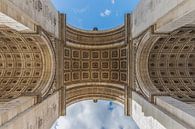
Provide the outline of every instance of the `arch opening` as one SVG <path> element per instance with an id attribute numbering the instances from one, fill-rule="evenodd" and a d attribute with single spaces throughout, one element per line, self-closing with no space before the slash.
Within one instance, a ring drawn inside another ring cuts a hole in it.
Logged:
<path id="1" fill-rule="evenodd" d="M 87 85 L 83 84 L 85 85 L 75 86 L 71 88 L 67 88 L 66 93 L 67 94 L 66 99 L 66 106 L 69 106 L 77 102 L 84 100 L 110 100 L 115 101 L 124 105 L 125 101 L 125 93 L 124 91 L 125 87 L 123 86 L 118 87 L 113 85 L 114 84 L 106 85 L 94 85 L 96 84 Z"/>
<path id="2" fill-rule="evenodd" d="M 55 129 L 62 128 L 71 129 L 77 127 L 88 129 L 95 128 L 101 129 L 106 128 L 127 128 L 138 129 L 137 125 L 136 124 L 131 117 L 125 117 L 124 114 L 124 108 L 120 103 L 116 103 L 112 101 L 99 100 L 97 101 L 99 102 L 95 103 L 91 100 L 83 100 L 85 101 L 80 101 L 74 104 L 69 106 L 67 109 L 67 113 L 65 117 L 64 116 L 59 118 L 54 124 L 51 129 Z"/>
<path id="3" fill-rule="evenodd" d="M 127 0 L 120 1 L 110 0 L 101 1 L 97 0 L 92 1 L 88 0 L 82 0 L 78 2 L 79 1 L 73 0 L 63 1 L 63 2 L 58 0 L 54 0 L 52 1 L 57 10 L 63 13 L 66 13 L 67 17 L 67 21 L 68 25 L 79 29 L 84 30 L 92 31 L 94 27 L 97 27 L 99 31 L 100 30 L 109 30 L 115 28 L 124 24 L 124 14 L 131 13 L 139 2 L 139 0 L 135 0 L 131 1 Z M 97 6 L 100 5 L 102 6 Z"/>

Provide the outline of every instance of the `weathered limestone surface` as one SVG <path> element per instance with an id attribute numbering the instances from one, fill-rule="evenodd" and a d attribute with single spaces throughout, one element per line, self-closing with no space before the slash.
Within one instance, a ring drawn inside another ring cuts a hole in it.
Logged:
<path id="1" fill-rule="evenodd" d="M 36 1 L 28 0 L 1 0 L 0 3 L 0 12 L 1 12 L 6 15 L 13 19 L 12 21 L 11 19 L 9 23 L 13 26 L 13 20 L 23 24 L 31 30 L 36 30 L 35 25 L 39 25 L 40 26 L 49 32 L 53 34 L 57 37 L 58 37 L 58 12 L 54 7 L 50 0 L 34 0 Z M 3 22 L 4 18 L 2 18 L 1 20 L 0 18 L 0 23 Z M 28 28 L 23 28 L 26 29 Z"/>
<path id="2" fill-rule="evenodd" d="M 59 110 L 58 112 L 59 106 L 59 92 L 57 92 L 45 100 L 41 103 L 34 106 L 30 108 L 26 111 L 20 114 L 9 122 L 2 126 L 0 129 L 50 129 L 52 125 L 59 116 L 58 117 Z"/>
<path id="3" fill-rule="evenodd" d="M 133 37 L 136 37 L 145 30 L 152 25 L 155 24 L 156 21 L 170 11 L 175 7 L 184 1 L 186 0 L 142 0 L 133 12 L 132 17 L 133 15 L 133 24 L 132 33 Z"/>
<path id="4" fill-rule="evenodd" d="M 144 31 L 148 28 L 153 25 L 155 25 L 155 31 L 161 33 L 165 33 L 170 32 L 176 29 L 185 25 L 194 25 L 195 17 L 195 1 L 193 0 L 142 0 L 133 13 L 133 22 L 132 33 L 133 37 L 137 37 L 138 36 Z"/>
<path id="5" fill-rule="evenodd" d="M 1 12 L 0 13 L 0 25 L 5 25 L 13 29 L 20 31 L 30 31 L 30 29 L 22 24 L 18 22 L 12 18 Z"/>
<path id="6" fill-rule="evenodd" d="M 195 24 L 195 1 L 193 0 L 183 0 L 185 1 L 181 3 L 183 4 L 179 4 L 176 8 L 173 9 L 160 19 L 156 22 L 155 31 L 158 32 L 165 33 L 170 32 L 176 29 L 185 25 L 194 26 Z"/>
<path id="7" fill-rule="evenodd" d="M 192 128 L 178 120 L 177 118 L 171 115 L 167 112 L 159 107 L 155 106 L 155 105 L 150 103 L 138 94 L 134 92 L 133 91 L 132 98 L 133 102 L 132 103 L 132 116 L 134 120 L 137 124 L 140 129 L 192 129 Z"/>
<path id="8" fill-rule="evenodd" d="M 193 106 L 195 109 L 195 103 L 190 103 L 189 105 Z"/>
<path id="9" fill-rule="evenodd" d="M 26 110 L 31 107 L 35 104 L 36 104 L 36 97 L 32 97 L 34 96 L 30 97 L 20 97 L 9 102 L 0 102 L 0 126 L 2 126 L 6 122 L 10 120 L 16 116 L 20 113 Z"/>
<path id="10" fill-rule="evenodd" d="M 195 107 L 192 106 L 183 102 L 177 100 L 171 97 L 165 96 L 157 96 L 159 97 L 154 97 L 156 98 L 155 101 L 156 99 L 156 104 L 162 108 L 175 116 L 179 119 L 183 121 L 188 124 L 194 128 L 195 128 Z"/>

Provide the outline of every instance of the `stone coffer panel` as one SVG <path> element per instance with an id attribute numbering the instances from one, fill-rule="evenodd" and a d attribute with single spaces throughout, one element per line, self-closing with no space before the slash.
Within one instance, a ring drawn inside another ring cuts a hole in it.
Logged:
<path id="1" fill-rule="evenodd" d="M 64 85 L 66 92 L 66 104 L 67 106 L 75 102 L 88 99 L 98 99 L 115 100 L 124 104 L 126 99 L 127 88 L 129 85 L 128 77 L 129 79 L 129 69 L 128 65 L 129 59 L 129 46 L 125 39 L 125 27 L 124 25 L 115 29 L 104 31 L 88 31 L 80 30 L 66 25 L 66 35 L 64 47 Z"/>
<path id="2" fill-rule="evenodd" d="M 64 70 L 65 82 L 63 82 L 67 85 L 76 83 L 87 82 L 106 82 L 113 83 L 122 84 L 126 85 L 127 83 L 128 70 L 127 65 L 127 47 L 125 46 L 121 46 L 116 48 L 112 48 L 98 49 L 77 48 L 66 46 L 65 49 L 65 55 L 64 60 L 65 58 L 65 65 Z"/>

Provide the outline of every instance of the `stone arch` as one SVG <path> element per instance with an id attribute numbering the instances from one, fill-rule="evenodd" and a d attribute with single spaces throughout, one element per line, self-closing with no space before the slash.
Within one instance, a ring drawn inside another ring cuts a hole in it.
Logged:
<path id="1" fill-rule="evenodd" d="M 69 26 L 67 24 L 66 29 L 66 35 L 67 41 L 78 44 L 87 45 L 99 45 L 112 44 L 116 44 L 121 42 L 124 41 L 125 37 L 125 26 L 123 25 L 119 26 L 119 27 L 108 30 L 99 30 L 97 31 L 83 30 Z"/>
<path id="2" fill-rule="evenodd" d="M 151 47 L 153 43 L 154 40 L 155 42 L 155 38 L 152 35 L 152 29 L 150 29 L 146 31 L 141 38 L 140 43 L 139 41 L 138 48 L 136 54 L 136 64 L 137 62 L 136 69 L 136 76 L 139 88 L 145 97 L 152 99 L 151 98 L 153 93 L 157 92 L 156 88 L 154 87 L 153 83 L 152 83 L 148 73 L 148 56 L 150 52 Z"/>
<path id="3" fill-rule="evenodd" d="M 64 46 L 64 76 L 65 74 L 64 81 L 64 85 L 66 88 L 66 107 L 79 101 L 92 99 L 93 100 L 99 99 L 104 100 L 109 100 L 116 101 L 124 105 L 125 103 L 125 99 L 127 98 L 126 94 L 126 90 L 129 84 L 128 79 L 128 57 L 129 59 L 128 52 L 128 45 L 125 41 L 125 29 L 124 25 L 117 28 L 109 30 L 99 31 L 100 30 L 94 31 L 89 31 L 77 29 L 69 26 L 66 27 L 66 42 Z"/>
<path id="4" fill-rule="evenodd" d="M 125 99 L 124 94 L 125 86 L 114 84 L 116 85 L 109 83 L 87 83 L 89 84 L 83 83 L 78 84 L 69 86 L 70 87 L 66 89 L 67 96 L 66 97 L 66 106 L 68 106 L 80 101 L 87 100 L 107 100 L 116 101 L 124 105 Z"/>
<path id="5" fill-rule="evenodd" d="M 1 59 L 0 68 L 0 87 L 1 85 L 0 99 L 3 101 L 8 101 L 23 95 L 38 95 L 41 97 L 45 96 L 48 90 L 51 85 L 51 81 L 53 81 L 54 72 L 54 61 L 52 57 L 53 53 L 52 54 L 51 48 L 48 41 L 45 37 L 38 34 L 32 33 L 20 33 L 14 30 L 7 27 L 1 27 L 0 30 L 0 61 Z"/>
<path id="6" fill-rule="evenodd" d="M 195 74 L 194 76 L 195 68 L 195 57 L 194 53 L 195 51 L 195 28 L 181 28 L 169 34 L 152 34 L 150 30 L 145 34 L 140 43 L 139 46 L 137 58 L 138 65 L 136 71 L 137 69 L 137 76 L 140 88 L 146 96 L 150 98 L 154 95 L 169 95 L 174 97 L 183 101 L 194 101 L 195 95 L 194 97 L 195 85 L 194 87 L 195 81 Z"/>

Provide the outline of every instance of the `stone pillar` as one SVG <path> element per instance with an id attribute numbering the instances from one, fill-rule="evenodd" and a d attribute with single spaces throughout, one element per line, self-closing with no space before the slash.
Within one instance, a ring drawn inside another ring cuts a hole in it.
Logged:
<path id="1" fill-rule="evenodd" d="M 35 104 L 36 102 L 36 98 L 32 97 L 22 97 L 17 99 L 7 103 L 10 103 L 8 104 L 3 103 L 5 104 L 0 103 L 0 119 L 2 126 L 0 126 L 0 129 L 49 129 L 51 128 L 53 123 L 56 121 L 59 116 L 59 102 L 58 104 L 59 96 L 59 92 L 55 92 L 54 94 L 50 96 L 39 104 Z M 3 107 L 6 110 L 2 110 Z M 6 123 L 5 121 L 6 119 Z"/>
<path id="2" fill-rule="evenodd" d="M 0 127 L 7 123 L 8 122 L 21 113 L 33 106 L 37 103 L 37 97 L 35 96 L 23 96 L 25 97 L 20 97 L 9 102 L 0 102 Z"/>
<path id="3" fill-rule="evenodd" d="M 64 52 L 65 36 L 66 19 L 66 16 L 64 14 L 60 14 L 59 12 L 59 41 L 57 45 L 57 51 L 56 49 L 57 56 L 57 60 L 56 58 L 57 62 L 57 90 L 61 91 L 60 92 L 59 104 L 60 104 L 59 108 L 60 108 L 59 110 L 59 112 L 60 110 L 59 115 L 62 116 L 66 114 L 65 112 L 66 108 L 65 103 L 65 95 L 64 78 Z"/>
<path id="4" fill-rule="evenodd" d="M 129 72 L 128 79 L 128 84 L 129 85 L 125 86 L 125 103 L 124 105 L 125 109 L 124 107 L 125 112 L 124 110 L 125 115 L 129 116 L 131 115 L 131 111 L 132 99 L 131 100 L 132 96 L 131 91 L 132 87 L 134 84 L 134 74 L 133 70 L 134 72 L 133 57 L 133 45 L 131 41 L 131 16 L 130 14 L 126 14 L 125 17 L 125 43 L 127 46 L 129 51 L 128 52 L 128 74 Z"/>
<path id="5" fill-rule="evenodd" d="M 142 97 L 142 96 L 135 92 L 132 92 L 132 117 L 140 129 L 193 129 L 193 127 L 186 123 L 182 121 L 176 116 L 175 116 L 158 105 L 155 105 L 149 102 Z M 156 103 L 160 103 L 163 105 L 162 101 L 158 100 L 157 100 L 158 102 Z M 174 108 L 169 106 L 170 110 L 176 110 Z M 165 106 L 169 104 L 164 101 Z M 190 117 L 188 117 L 187 120 L 190 121 Z"/>
<path id="6" fill-rule="evenodd" d="M 165 110 L 174 116 L 178 119 L 187 124 L 193 128 L 195 128 L 195 107 L 191 105 L 180 101 L 168 96 L 157 96 L 156 98 L 155 96 L 155 101 L 156 105 L 160 106 L 163 110 Z"/>
<path id="7" fill-rule="evenodd" d="M 195 1 L 193 0 L 179 0 L 182 1 L 181 4 L 179 4 L 174 8 L 171 10 L 165 15 L 158 20 L 157 21 L 155 25 L 155 32 L 160 33 L 168 33 L 173 31 L 177 29 L 186 25 L 194 26 L 195 18 Z M 178 3 L 180 3 L 179 1 Z"/>

